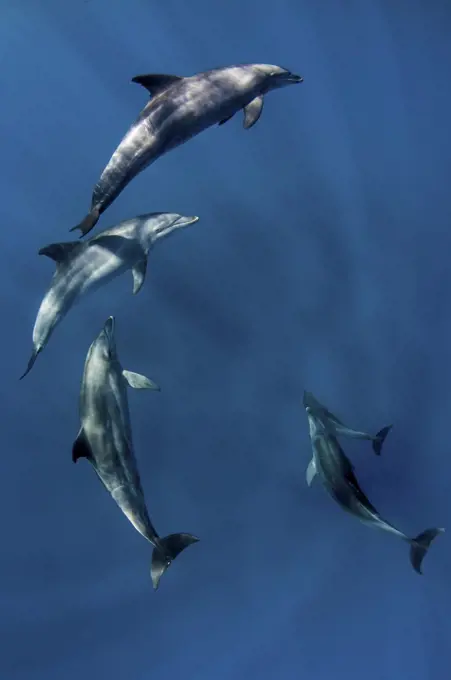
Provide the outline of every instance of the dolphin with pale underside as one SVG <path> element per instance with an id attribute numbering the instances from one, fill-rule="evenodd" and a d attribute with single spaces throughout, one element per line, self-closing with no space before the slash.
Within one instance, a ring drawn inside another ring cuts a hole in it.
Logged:
<path id="1" fill-rule="evenodd" d="M 271 90 L 302 82 L 303 78 L 280 66 L 264 64 L 247 64 L 214 69 L 187 77 L 161 74 L 136 75 L 131 81 L 146 87 L 152 97 L 123 138 L 102 173 L 93 191 L 90 210 L 81 223 L 70 230 L 80 230 L 82 236 L 88 233 L 96 224 L 100 216 L 113 202 L 130 182 L 147 167 L 169 151 L 179 146 L 209 127 L 216 124 L 222 125 L 233 117 L 239 110 L 244 110 L 244 128 L 249 129 L 257 122 L 262 112 L 264 96 Z"/>
<path id="2" fill-rule="evenodd" d="M 125 370 L 121 366 L 116 347 L 114 317 L 109 317 L 100 333 L 91 345 L 86 358 L 80 393 L 80 413 L 81 427 L 73 446 L 72 457 L 74 462 L 83 457 L 90 462 L 106 489 L 135 529 L 154 546 L 152 555 L 151 576 L 153 585 L 156 590 L 161 577 L 173 561 L 185 548 L 200 540 L 191 534 L 181 533 L 160 537 L 150 520 L 133 449 L 132 434 L 127 394 L 127 388 L 159 390 L 158 386 L 148 378 L 140 374 Z"/>
<path id="3" fill-rule="evenodd" d="M 122 222 L 115 226 L 102 232 L 86 241 L 55 243 L 42 248 L 39 253 L 56 261 L 56 269 L 49 288 L 40 305 L 33 330 L 33 350 L 26 370 L 20 379 L 26 376 L 33 366 L 39 353 L 43 350 L 54 330 L 71 308 L 83 295 L 100 287 L 128 270 L 132 270 L 133 280 L 133 293 L 137 295 L 143 284 L 146 276 L 148 253 L 157 242 L 181 227 L 185 227 L 198 221 L 198 216 L 187 217 L 174 213 L 149 213 Z"/>
<path id="4" fill-rule="evenodd" d="M 325 424 L 311 408 L 307 406 L 306 410 L 308 418 L 310 435 L 316 471 L 318 477 L 328 494 L 347 512 L 355 516 L 364 524 L 392 534 L 409 543 L 410 547 L 410 562 L 417 573 L 422 574 L 421 565 L 432 541 L 445 530 L 441 528 L 432 528 L 424 531 L 414 538 L 410 538 L 384 519 L 370 502 L 361 488 L 355 475 L 353 466 L 342 449 L 336 437 L 330 433 Z"/>
<path id="5" fill-rule="evenodd" d="M 321 419 L 328 432 L 336 437 L 346 437 L 356 439 L 362 439 L 372 441 L 373 450 L 376 455 L 380 455 L 385 438 L 392 428 L 392 424 L 383 428 L 375 435 L 353 429 L 346 425 L 336 416 L 317 400 L 311 392 L 304 391 L 303 402 L 304 407 L 309 409 Z M 313 457 L 308 465 L 306 477 L 308 485 L 310 486 L 316 474 L 315 462 Z"/>

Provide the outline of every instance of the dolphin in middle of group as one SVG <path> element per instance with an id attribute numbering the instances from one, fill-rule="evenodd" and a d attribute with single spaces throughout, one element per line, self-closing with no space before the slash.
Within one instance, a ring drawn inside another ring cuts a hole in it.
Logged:
<path id="1" fill-rule="evenodd" d="M 271 90 L 302 82 L 303 78 L 280 66 L 265 64 L 246 64 L 214 69 L 187 77 L 164 74 L 151 74 L 136 76 L 132 81 L 143 86 L 151 94 L 151 99 L 122 139 L 103 171 L 93 190 L 90 210 L 82 222 L 70 230 L 80 229 L 82 235 L 87 234 L 96 224 L 101 214 L 106 210 L 133 179 L 146 168 L 169 151 L 183 144 L 215 123 L 221 125 L 229 120 L 240 110 L 244 109 L 244 126 L 247 130 L 259 120 L 263 106 L 263 97 Z"/>
<path id="2" fill-rule="evenodd" d="M 83 295 L 100 287 L 126 271 L 131 270 L 133 277 L 133 294 L 137 294 L 143 285 L 146 274 L 148 253 L 157 241 L 176 230 L 199 221 L 197 216 L 186 217 L 175 213 L 149 213 L 129 219 L 101 232 L 87 241 L 54 243 L 40 249 L 38 254 L 47 256 L 56 262 L 56 269 L 49 289 L 43 299 L 39 308 L 33 330 L 33 350 L 26 370 L 21 379 L 31 370 L 39 353 L 43 350 L 55 328 L 66 315 L 71 308 Z"/>
<path id="3" fill-rule="evenodd" d="M 116 350 L 114 317 L 109 317 L 100 333 L 91 345 L 86 358 L 80 394 L 80 413 L 81 427 L 73 447 L 72 457 L 74 462 L 83 457 L 88 459 L 107 490 L 136 530 L 154 546 L 152 555 L 151 574 L 154 589 L 157 589 L 161 577 L 171 563 L 185 548 L 200 540 L 191 534 L 181 533 L 160 537 L 150 520 L 145 501 L 133 448 L 127 393 L 127 385 L 137 389 L 159 389 L 157 385 L 143 375 L 123 370 Z"/>
<path id="4" fill-rule="evenodd" d="M 414 538 L 410 538 L 384 519 L 371 503 L 362 490 L 355 475 L 353 466 L 342 449 L 336 437 L 328 431 L 326 424 L 310 406 L 306 407 L 316 473 L 328 494 L 347 512 L 355 516 L 363 523 L 395 535 L 410 544 L 410 562 L 417 573 L 422 574 L 421 565 L 431 543 L 437 536 L 445 531 L 443 528 L 431 528 L 424 531 Z"/>

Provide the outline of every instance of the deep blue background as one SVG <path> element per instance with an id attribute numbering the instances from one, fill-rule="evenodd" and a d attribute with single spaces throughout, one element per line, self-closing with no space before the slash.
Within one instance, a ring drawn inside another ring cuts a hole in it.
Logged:
<path id="1" fill-rule="evenodd" d="M 0 205 L 2 471 L 0 585 L 0 680 L 148 679 L 191 680 L 338 680 L 445 680 L 451 664 L 451 550 L 448 533 L 437 539 L 425 561 L 423 578 L 410 569 L 407 546 L 344 515 L 317 484 L 308 490 L 304 480 L 310 449 L 301 391 L 310 389 L 349 424 L 375 431 L 391 421 L 395 425 L 380 460 L 373 456 L 369 443 L 346 445 L 362 485 L 384 516 L 411 535 L 433 525 L 450 527 L 451 292 L 451 5 L 443 0 L 327 1 L 95 0 L 67 3 L 56 0 L 3 0 L 0 9 L 1 182 Z M 241 61 L 278 63 L 305 76 L 304 84 L 268 94 L 260 122 L 244 132 L 240 114 L 221 128 L 214 127 L 162 159 L 138 177 L 102 217 L 97 231 L 142 212 L 164 210 L 200 215 L 200 222 L 160 244 L 151 254 L 145 287 L 133 298 L 130 273 L 81 303 L 57 330 L 26 380 L 17 382 L 29 357 L 34 316 L 52 275 L 53 263 L 36 255 L 40 246 L 73 238 L 67 230 L 86 215 L 93 185 L 120 139 L 149 97 L 129 80 L 138 73 L 158 72 L 184 75 Z M 161 394 L 129 392 L 135 446 L 150 511 L 159 532 L 190 531 L 202 539 L 175 561 L 154 594 L 149 577 L 151 550 L 119 512 L 86 462 L 71 464 L 71 446 L 78 429 L 78 393 L 86 350 L 109 314 L 117 315 L 118 348 L 124 368 L 145 373 L 163 386 Z"/>

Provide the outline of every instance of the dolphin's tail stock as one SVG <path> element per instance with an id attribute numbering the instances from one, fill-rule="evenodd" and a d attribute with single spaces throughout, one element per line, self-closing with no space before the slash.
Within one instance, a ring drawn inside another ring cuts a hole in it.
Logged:
<path id="1" fill-rule="evenodd" d="M 41 350 L 41 348 L 34 348 L 33 350 L 26 369 L 24 373 L 20 376 L 19 380 L 22 380 L 31 370 L 35 362 L 37 357 Z"/>
<path id="2" fill-rule="evenodd" d="M 97 208 L 93 208 L 79 224 L 69 230 L 71 231 L 80 230 L 81 234 L 80 238 L 81 238 L 91 231 L 97 223 L 100 216 L 100 212 Z"/>
<path id="3" fill-rule="evenodd" d="M 415 538 L 409 541 L 411 545 L 410 554 L 410 561 L 415 571 L 420 574 L 423 573 L 421 569 L 422 562 L 432 542 L 438 535 L 443 533 L 446 530 L 443 528 L 431 528 L 433 529 L 428 529 L 421 533 Z"/>
<path id="4" fill-rule="evenodd" d="M 187 533 L 171 534 L 159 539 L 159 545 L 154 548 L 152 556 L 151 575 L 153 586 L 155 590 L 157 589 L 161 578 L 172 562 L 184 549 L 190 545 L 199 541 L 197 537 Z"/>
<path id="5" fill-rule="evenodd" d="M 392 427 L 392 425 L 383 428 L 377 433 L 373 441 L 373 450 L 376 455 L 380 455 L 386 437 L 390 431 Z"/>

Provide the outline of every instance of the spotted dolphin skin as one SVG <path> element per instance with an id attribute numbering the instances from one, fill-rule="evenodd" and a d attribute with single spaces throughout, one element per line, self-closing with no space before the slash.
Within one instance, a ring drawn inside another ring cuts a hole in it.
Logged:
<path id="1" fill-rule="evenodd" d="M 182 144 L 212 125 L 226 123 L 238 110 L 244 109 L 244 126 L 247 130 L 257 122 L 262 112 L 264 95 L 272 90 L 304 81 L 302 77 L 278 66 L 265 64 L 248 64 L 215 69 L 187 77 L 158 74 L 136 76 L 131 80 L 150 91 L 151 99 L 123 138 L 101 175 L 93 191 L 90 211 L 81 223 L 70 230 L 79 229 L 84 236 L 95 226 L 101 214 L 107 209 L 134 177 L 164 154 Z"/>
<path id="2" fill-rule="evenodd" d="M 26 370 L 21 379 L 31 370 L 39 353 L 43 350 L 55 328 L 65 316 L 73 305 L 85 294 L 100 287 L 129 269 L 133 273 L 133 294 L 138 293 L 145 280 L 148 253 L 156 242 L 178 229 L 197 222 L 199 217 L 187 217 L 174 213 L 150 213 L 124 221 L 84 242 L 80 241 L 50 244 L 39 251 L 39 255 L 45 255 L 56 262 L 56 270 L 49 289 L 40 304 L 33 331 L 33 350 Z"/>
<path id="3" fill-rule="evenodd" d="M 329 433 L 328 429 L 323 422 L 310 407 L 307 407 L 310 435 L 317 474 L 328 494 L 346 511 L 356 517 L 363 523 L 395 535 L 410 544 L 410 562 L 417 573 L 422 574 L 421 565 L 431 543 L 437 536 L 446 530 L 438 528 L 427 529 L 414 538 L 410 538 L 383 519 L 361 489 L 354 473 L 353 466 L 340 446 L 336 437 Z"/>
<path id="4" fill-rule="evenodd" d="M 143 375 L 123 370 L 116 350 L 114 317 L 109 317 L 100 333 L 89 348 L 85 364 L 80 394 L 80 413 L 81 427 L 73 446 L 72 457 L 74 462 L 83 457 L 88 459 L 107 490 L 135 529 L 154 546 L 152 557 L 151 576 L 154 589 L 158 587 L 160 579 L 171 563 L 185 548 L 200 540 L 191 534 L 183 533 L 160 537 L 153 526 L 148 514 L 133 448 L 127 393 L 127 385 L 137 389 L 159 389 L 157 385 Z"/>

